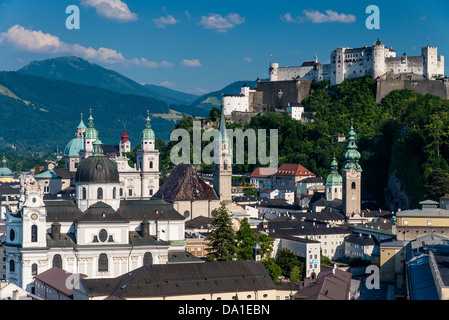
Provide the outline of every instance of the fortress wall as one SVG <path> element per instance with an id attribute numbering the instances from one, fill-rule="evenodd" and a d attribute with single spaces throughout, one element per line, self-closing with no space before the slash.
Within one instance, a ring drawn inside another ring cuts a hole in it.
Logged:
<path id="1" fill-rule="evenodd" d="M 278 68 L 277 75 L 278 73 L 278 81 L 286 81 L 291 80 L 299 76 L 302 78 L 310 71 L 313 70 L 313 67 L 287 67 L 283 68 Z"/>
<path id="2" fill-rule="evenodd" d="M 257 92 L 263 92 L 262 102 L 261 104 L 277 108 L 286 107 L 288 103 L 293 102 L 299 103 L 309 94 L 312 80 L 303 80 L 299 81 L 287 81 L 265 82 L 260 82 L 257 87 Z M 282 95 L 280 99 L 278 93 L 282 90 Z M 256 98 L 260 101 L 260 95 Z"/>
<path id="3" fill-rule="evenodd" d="M 377 90 L 376 101 L 379 102 L 387 95 L 394 90 L 398 90 L 407 89 L 424 95 L 427 94 L 432 94 L 440 97 L 444 99 L 449 99 L 449 81 L 431 80 L 381 80 L 377 82 Z"/>

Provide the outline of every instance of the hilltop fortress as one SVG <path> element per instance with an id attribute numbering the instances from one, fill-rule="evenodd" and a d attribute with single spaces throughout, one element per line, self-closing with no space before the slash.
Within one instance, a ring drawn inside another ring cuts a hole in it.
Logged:
<path id="1" fill-rule="evenodd" d="M 424 94 L 428 93 L 437 95 L 449 100 L 449 80 L 444 77 L 444 56 L 438 54 L 438 47 L 426 46 L 421 49 L 421 56 L 407 56 L 406 52 L 398 58 L 396 51 L 387 47 L 378 39 L 373 45 L 356 48 L 345 47 L 335 49 L 330 56 L 330 63 L 326 64 L 319 63 L 316 54 L 313 61 L 303 62 L 301 66 L 293 66 L 279 67 L 279 63 L 270 63 L 269 71 L 270 81 L 257 81 L 257 88 L 242 87 L 241 93 L 231 95 L 227 94 L 223 95 L 224 114 L 234 120 L 247 118 L 253 114 L 280 109 L 287 110 L 288 106 L 293 117 L 293 108 L 297 107 L 308 94 L 313 81 L 329 80 L 331 85 L 338 85 L 345 81 L 368 76 L 377 79 L 377 101 L 380 102 L 382 98 L 393 90 L 408 89 Z"/>

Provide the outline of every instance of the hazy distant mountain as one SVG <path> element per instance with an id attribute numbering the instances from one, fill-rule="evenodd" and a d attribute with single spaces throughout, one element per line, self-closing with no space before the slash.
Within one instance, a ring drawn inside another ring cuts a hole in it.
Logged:
<path id="1" fill-rule="evenodd" d="M 163 114 L 170 114 L 168 103 L 146 96 L 124 94 L 95 87 L 82 85 L 69 82 L 28 75 L 16 72 L 0 72 L 0 109 L 2 113 L 0 120 L 0 144 L 13 144 L 22 148 L 35 150 L 63 148 L 74 136 L 80 120 L 80 114 L 84 113 L 84 122 L 87 126 L 88 111 L 92 107 L 95 127 L 99 132 L 100 140 L 106 144 L 116 144 L 120 139 L 125 124 L 133 146 L 140 143 L 141 133 L 144 128 L 147 109 L 152 113 Z M 152 126 L 157 138 L 161 137 L 167 140 L 175 122 L 154 116 Z"/>
<path id="2" fill-rule="evenodd" d="M 181 92 L 164 87 L 155 85 L 142 85 L 124 76 L 119 73 L 89 62 L 80 58 L 71 56 L 72 57 L 62 57 L 32 62 L 18 71 L 21 73 L 53 79 L 69 81 L 74 83 L 97 87 L 121 93 L 148 96 L 164 101 L 170 104 L 183 104 L 190 105 L 198 96 Z"/>
<path id="3" fill-rule="evenodd" d="M 191 103 L 191 107 L 196 107 L 200 109 L 209 110 L 212 106 L 220 107 L 222 102 L 222 94 L 239 94 L 243 85 L 247 85 L 252 88 L 255 88 L 257 84 L 256 81 L 250 81 L 237 81 L 232 83 L 221 89 L 204 95 L 200 97 Z"/>

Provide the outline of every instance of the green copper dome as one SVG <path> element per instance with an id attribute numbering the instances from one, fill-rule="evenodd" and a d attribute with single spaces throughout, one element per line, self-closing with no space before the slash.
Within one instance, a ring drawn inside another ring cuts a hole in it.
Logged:
<path id="1" fill-rule="evenodd" d="M 2 167 L 0 169 L 0 177 L 9 177 L 13 176 L 13 175 L 12 171 L 8 168 L 7 169 L 6 162 L 7 162 L 4 156 L 2 162 Z"/>
<path id="2" fill-rule="evenodd" d="M 88 121 L 88 127 L 84 133 L 84 137 L 87 139 L 96 139 L 98 134 L 97 130 L 94 127 L 92 113 L 91 111 Z"/>
<path id="3" fill-rule="evenodd" d="M 147 115 L 145 128 L 142 132 L 142 139 L 149 139 L 153 140 L 155 139 L 155 135 L 153 130 L 151 128 L 151 120 L 148 111 L 148 115 Z"/>
<path id="4" fill-rule="evenodd" d="M 335 156 L 331 164 L 331 174 L 328 175 L 326 179 L 325 184 L 326 186 L 335 185 L 342 185 L 342 177 L 338 172 L 338 164 L 336 161 Z"/>
<path id="5" fill-rule="evenodd" d="M 79 156 L 79 151 L 83 149 L 84 145 L 84 139 L 82 138 L 74 138 L 67 144 L 64 150 L 64 156 Z"/>
<path id="6" fill-rule="evenodd" d="M 347 151 L 344 153 L 344 157 L 346 161 L 346 162 L 343 168 L 348 170 L 351 169 L 362 170 L 361 167 L 358 162 L 361 156 L 359 152 L 357 150 L 357 143 L 356 145 L 357 136 L 352 125 L 351 126 L 348 139 Z"/>

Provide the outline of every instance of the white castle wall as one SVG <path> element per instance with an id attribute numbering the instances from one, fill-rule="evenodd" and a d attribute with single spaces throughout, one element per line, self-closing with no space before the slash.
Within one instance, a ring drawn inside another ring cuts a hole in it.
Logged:
<path id="1" fill-rule="evenodd" d="M 438 51 L 437 47 L 423 47 L 421 56 L 411 56 L 403 55 L 397 58 L 396 53 L 392 48 L 388 48 L 378 41 L 371 46 L 365 46 L 361 48 L 352 48 L 346 47 L 338 48 L 331 53 L 329 64 L 319 64 L 296 67 L 279 67 L 279 63 L 270 63 L 270 81 L 282 81 L 295 79 L 298 76 L 305 80 L 316 80 L 314 81 L 329 80 L 333 86 L 340 84 L 344 81 L 362 77 L 369 76 L 375 79 L 383 76 L 387 73 L 400 74 L 412 73 L 430 79 L 437 75 L 444 75 L 444 56 L 438 55 Z"/>

